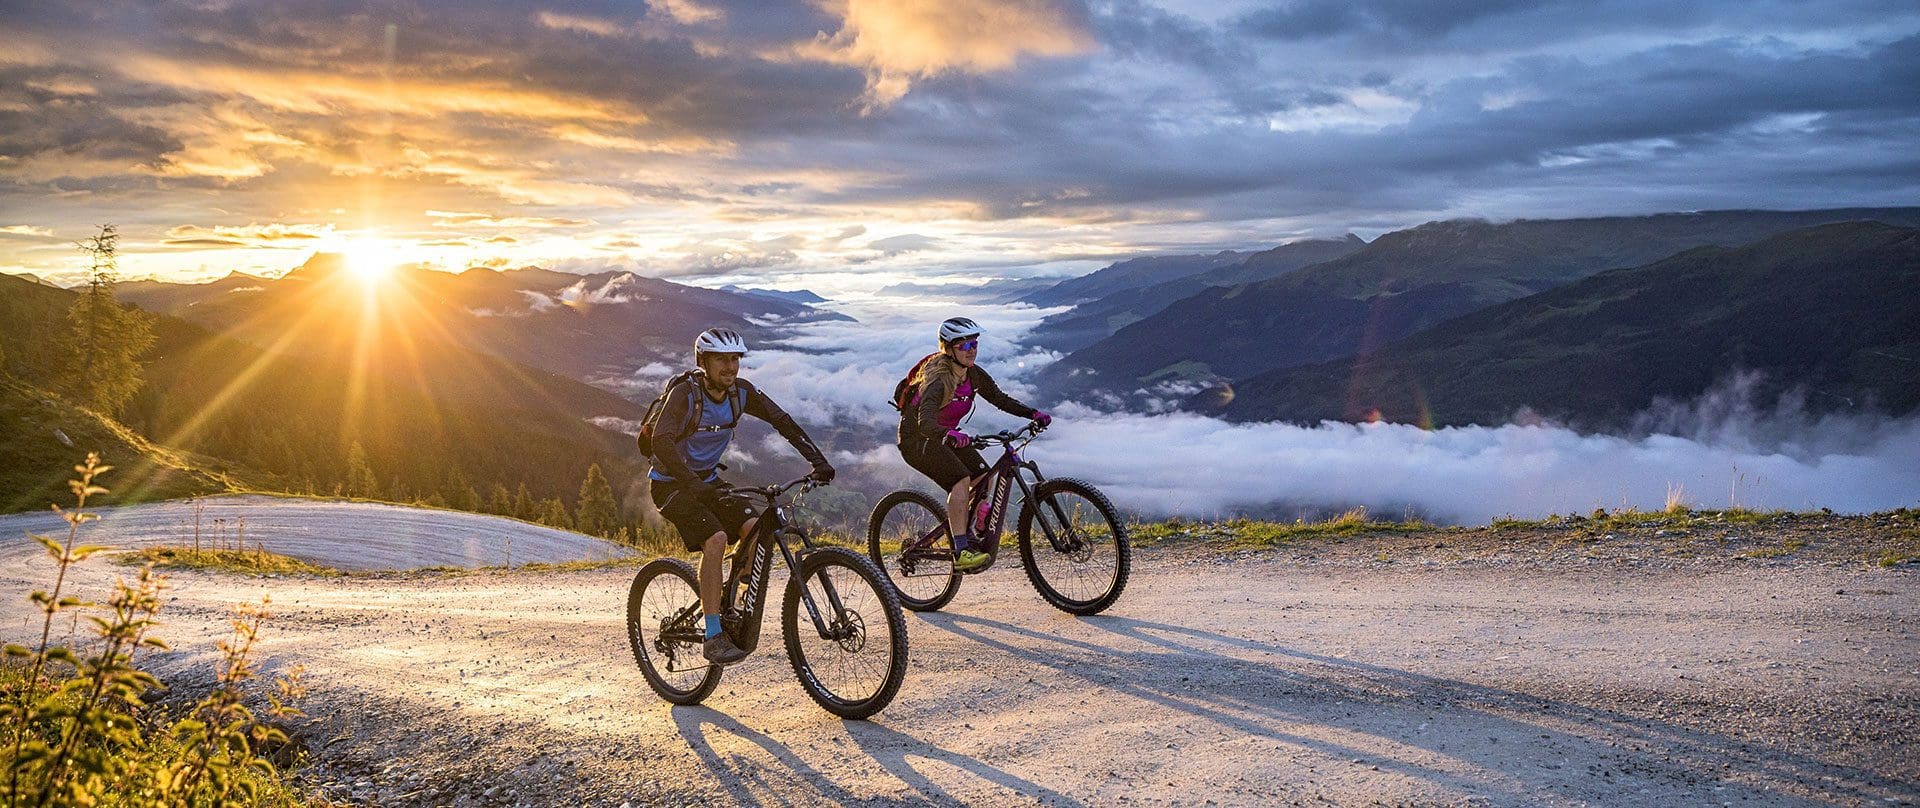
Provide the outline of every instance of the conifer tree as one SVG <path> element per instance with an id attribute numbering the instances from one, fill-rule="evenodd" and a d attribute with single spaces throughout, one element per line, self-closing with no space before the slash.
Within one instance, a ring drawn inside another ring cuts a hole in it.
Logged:
<path id="1" fill-rule="evenodd" d="M 543 524 L 564 530 L 573 530 L 573 521 L 564 504 L 559 498 L 555 497 L 545 501 L 541 508 L 541 516 L 537 521 Z"/>
<path id="2" fill-rule="evenodd" d="M 117 283 L 117 227 L 103 224 L 99 233 L 77 246 L 90 260 L 86 289 L 67 311 L 71 328 L 66 353 L 74 358 L 69 376 L 63 381 L 63 390 L 79 403 L 110 415 L 117 415 L 144 383 L 138 358 L 152 347 L 155 339 L 151 317 L 138 310 L 120 305 L 114 298 L 114 287 Z"/>
<path id="3" fill-rule="evenodd" d="M 348 456 L 348 470 L 345 491 L 347 496 L 362 498 L 373 498 L 379 495 L 379 484 L 368 462 L 367 455 L 361 444 L 356 440 L 350 444 Z"/>
<path id="4" fill-rule="evenodd" d="M 576 509 L 577 530 L 588 535 L 607 537 L 618 527 L 617 505 L 614 500 L 612 488 L 597 463 L 591 465 L 581 488 Z"/>
<path id="5" fill-rule="evenodd" d="M 514 504 L 512 496 L 502 483 L 495 482 L 488 497 L 486 509 L 489 513 L 506 516 L 514 515 Z"/>
<path id="6" fill-rule="evenodd" d="M 542 504 L 537 502 L 533 499 L 525 482 L 521 482 L 515 495 L 514 506 L 512 515 L 523 520 L 533 522 L 540 521 L 542 514 Z"/>

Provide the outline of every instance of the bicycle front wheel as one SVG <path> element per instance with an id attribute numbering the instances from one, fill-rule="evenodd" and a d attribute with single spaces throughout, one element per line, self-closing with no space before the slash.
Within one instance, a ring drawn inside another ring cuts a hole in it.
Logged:
<path id="1" fill-rule="evenodd" d="M 789 582 L 783 603 L 782 622 L 788 657 L 804 690 L 823 708 L 843 718 L 864 719 L 884 708 L 894 698 L 906 674 L 907 642 L 904 615 L 894 591 L 884 583 L 869 561 L 849 549 L 823 548 L 807 552 Z"/>
<path id="2" fill-rule="evenodd" d="M 954 570 L 951 538 L 945 528 L 944 507 L 932 497 L 919 491 L 901 490 L 888 494 L 875 507 L 870 516 L 868 530 L 868 555 L 898 596 L 901 606 L 916 611 L 936 611 L 954 599 L 963 576 Z"/>
<path id="3" fill-rule="evenodd" d="M 1124 529 L 1106 496 L 1088 483 L 1068 478 L 1054 478 L 1041 483 L 1021 508 L 1018 523 L 1018 542 L 1023 565 L 1033 586 L 1050 605 L 1076 615 L 1091 615 L 1105 610 L 1116 601 L 1125 587 L 1130 569 L 1130 545 Z"/>
<path id="4" fill-rule="evenodd" d="M 661 557 L 645 565 L 636 575 L 630 588 L 627 610 L 627 632 L 634 658 L 650 687 L 664 700 L 681 705 L 698 704 L 713 691 L 721 679 L 722 667 L 708 664 L 703 655 L 704 628 L 695 572 L 685 560 Z"/>

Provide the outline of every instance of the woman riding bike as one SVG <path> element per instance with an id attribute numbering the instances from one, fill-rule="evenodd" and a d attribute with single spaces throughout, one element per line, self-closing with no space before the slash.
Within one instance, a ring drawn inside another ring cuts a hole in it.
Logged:
<path id="1" fill-rule="evenodd" d="M 956 316 L 941 323 L 938 333 L 940 352 L 922 359 L 910 378 L 912 391 L 902 409 L 897 444 L 905 461 L 947 491 L 946 516 L 953 540 L 954 570 L 969 572 L 988 564 L 989 554 L 972 549 L 972 528 L 966 512 L 971 488 L 988 470 L 988 466 L 959 425 L 972 409 L 974 396 L 979 395 L 1003 411 L 1047 425 L 1052 421 L 1048 414 L 1025 405 L 1001 391 L 990 375 L 976 364 L 981 327 L 971 319 Z"/>

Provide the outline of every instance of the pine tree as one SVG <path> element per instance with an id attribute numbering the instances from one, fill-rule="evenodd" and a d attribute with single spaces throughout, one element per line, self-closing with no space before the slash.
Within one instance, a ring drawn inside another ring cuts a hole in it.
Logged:
<path id="1" fill-rule="evenodd" d="M 543 524 L 564 530 L 573 530 L 573 522 L 564 504 L 559 498 L 555 497 L 545 501 L 541 508 L 541 516 L 537 521 Z"/>
<path id="2" fill-rule="evenodd" d="M 368 462 L 367 455 L 361 444 L 357 440 L 351 443 L 348 455 L 348 469 L 345 490 L 347 496 L 362 498 L 373 498 L 379 494 L 379 484 Z"/>
<path id="3" fill-rule="evenodd" d="M 117 282 L 117 227 L 103 224 L 98 234 L 78 246 L 91 260 L 86 290 L 67 311 L 71 329 L 66 353 L 73 358 L 71 374 L 64 382 L 63 390 L 78 402 L 109 415 L 117 415 L 144 383 L 138 358 L 152 347 L 155 340 L 152 318 L 138 310 L 120 305 L 114 298 L 114 287 Z"/>
<path id="4" fill-rule="evenodd" d="M 521 482 L 515 497 L 512 515 L 520 519 L 532 522 L 540 520 L 542 513 L 541 509 L 542 505 L 533 499 L 526 484 Z"/>
<path id="5" fill-rule="evenodd" d="M 576 519 L 579 532 L 595 536 L 609 536 L 618 526 L 617 507 L 610 484 L 603 474 L 599 465 L 595 463 L 591 465 L 581 488 L 576 509 Z"/>
<path id="6" fill-rule="evenodd" d="M 512 496 L 503 484 L 497 482 L 493 485 L 487 501 L 486 509 L 489 513 L 506 516 L 511 516 L 514 512 L 514 504 Z"/>

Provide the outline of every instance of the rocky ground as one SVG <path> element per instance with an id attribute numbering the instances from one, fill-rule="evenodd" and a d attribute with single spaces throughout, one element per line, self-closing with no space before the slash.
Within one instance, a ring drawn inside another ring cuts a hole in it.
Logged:
<path id="1" fill-rule="evenodd" d="M 292 727 L 312 761 L 299 776 L 335 802 L 378 805 L 983 804 L 1899 805 L 1920 801 L 1920 582 L 1913 514 L 1837 518 L 1822 514 L 1625 522 L 1603 520 L 1264 540 L 1227 525 L 1146 528 L 1128 592 L 1108 614 L 1080 619 L 1047 608 L 1012 564 L 970 579 L 944 613 L 908 616 L 912 663 L 898 699 L 870 722 L 839 721 L 804 696 L 776 642 L 731 670 L 703 707 L 672 707 L 651 694 L 629 655 L 621 615 L 632 568 L 258 579 L 208 573 L 175 573 L 164 634 L 177 650 L 160 661 L 161 674 L 187 691 L 204 679 L 230 604 L 270 595 L 276 612 L 263 645 L 271 672 L 304 666 L 308 717 Z M 34 623 L 24 593 L 45 584 L 45 564 L 11 563 L 0 577 L 0 635 L 13 642 Z M 101 588 L 120 568 L 89 561 L 73 585 Z"/>

